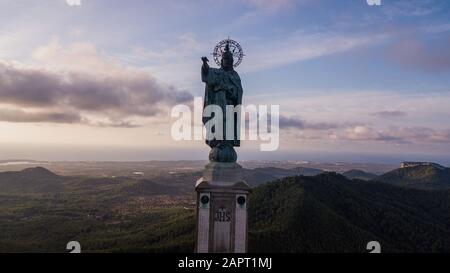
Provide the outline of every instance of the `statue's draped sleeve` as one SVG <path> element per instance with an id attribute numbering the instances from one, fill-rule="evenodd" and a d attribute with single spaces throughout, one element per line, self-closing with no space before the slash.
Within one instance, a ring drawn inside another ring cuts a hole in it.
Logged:
<path id="1" fill-rule="evenodd" d="M 218 104 L 218 102 L 216 97 L 214 93 L 214 88 L 217 84 L 219 76 L 219 69 L 213 68 L 208 68 L 206 72 L 202 69 L 201 77 L 202 75 L 202 80 L 205 84 L 204 104 L 203 109 L 204 109 L 209 105 L 214 104 Z M 203 116 L 202 120 L 204 125 L 205 124 L 212 118 L 210 117 Z"/>
<path id="2" fill-rule="evenodd" d="M 220 69 L 214 68 L 209 67 L 206 71 L 202 69 L 202 74 L 201 72 L 202 78 L 202 82 L 205 82 L 203 83 L 214 85 L 220 75 L 217 74 L 220 74 Z"/>
<path id="3" fill-rule="evenodd" d="M 230 75 L 230 81 L 233 86 L 234 87 L 230 90 L 233 90 L 233 104 L 235 107 L 239 105 L 242 106 L 242 99 L 243 91 L 240 78 L 237 72 L 233 71 Z M 233 146 L 235 146 L 239 147 L 240 145 L 240 141 L 239 137 L 240 133 L 240 126 L 241 118 L 240 120 L 241 109 L 239 115 L 234 117 L 234 135 Z"/>

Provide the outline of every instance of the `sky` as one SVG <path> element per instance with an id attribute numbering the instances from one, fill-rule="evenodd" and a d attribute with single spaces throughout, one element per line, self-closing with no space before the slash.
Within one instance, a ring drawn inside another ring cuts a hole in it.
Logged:
<path id="1" fill-rule="evenodd" d="M 71 160 L 153 160 L 206 159 L 209 148 L 201 141 L 174 141 L 170 133 L 175 119 L 170 116 L 171 108 L 178 104 L 191 105 L 194 97 L 204 95 L 204 85 L 200 79 L 201 56 L 209 56 L 218 42 L 228 37 L 239 42 L 246 55 L 238 69 L 244 90 L 243 104 L 280 105 L 280 145 L 277 151 L 261 152 L 257 143 L 245 140 L 237 151 L 240 159 L 393 162 L 405 160 L 426 160 L 450 164 L 450 2 L 442 0 L 382 0 L 380 6 L 369 6 L 366 0 L 205 0 L 201 1 L 171 0 L 160 1 L 138 0 L 0 0 L 0 159 Z"/>

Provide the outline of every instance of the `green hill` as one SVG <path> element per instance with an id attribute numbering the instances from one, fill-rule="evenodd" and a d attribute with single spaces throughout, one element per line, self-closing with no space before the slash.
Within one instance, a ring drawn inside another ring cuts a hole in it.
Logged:
<path id="1" fill-rule="evenodd" d="M 360 170 L 353 169 L 343 173 L 342 175 L 349 179 L 353 179 L 368 180 L 376 179 L 377 175 Z"/>
<path id="2" fill-rule="evenodd" d="M 322 170 L 318 169 L 311 168 L 299 167 L 288 169 L 272 167 L 265 167 L 263 168 L 247 169 L 243 168 L 243 175 L 244 179 L 249 185 L 253 187 L 272 181 L 282 178 L 286 177 L 302 175 L 305 176 L 311 176 L 319 174 L 323 172 Z"/>
<path id="3" fill-rule="evenodd" d="M 450 189 L 450 168 L 441 168 L 434 166 L 429 166 L 421 166 L 402 168 L 394 170 L 390 172 L 384 174 L 375 179 L 375 181 L 386 183 L 399 186 L 415 188 L 420 189 Z"/>
<path id="4" fill-rule="evenodd" d="M 249 247 L 251 252 L 365 252 L 367 242 L 375 240 L 381 242 L 383 252 L 424 252 L 443 251 L 450 252 L 450 191 L 433 192 L 402 188 L 380 183 L 350 180 L 340 175 L 330 173 L 311 177 L 292 177 L 257 187 L 251 195 L 249 215 L 250 235 Z"/>
<path id="5" fill-rule="evenodd" d="M 62 182 L 64 178 L 59 176 L 44 168 L 40 167 L 35 167 L 33 168 L 28 168 L 21 171 L 0 172 L 0 193 L 6 193 L 4 192 L 21 194 L 28 193 L 48 193 L 60 191 L 62 188 Z"/>

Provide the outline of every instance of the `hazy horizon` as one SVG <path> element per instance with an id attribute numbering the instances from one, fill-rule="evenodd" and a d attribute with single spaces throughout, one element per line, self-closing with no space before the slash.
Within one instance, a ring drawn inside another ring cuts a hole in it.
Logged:
<path id="1" fill-rule="evenodd" d="M 0 155 L 0 161 L 49 161 L 53 162 L 62 161 L 71 161 L 126 162 L 163 161 L 207 161 L 208 150 L 191 150 L 180 155 L 177 151 L 148 151 L 137 149 L 97 149 L 90 147 L 86 147 L 85 150 L 68 151 L 57 154 L 51 152 L 46 154 L 42 152 L 44 156 L 40 157 L 34 157 L 30 155 L 35 151 L 28 149 L 24 150 L 20 156 L 13 156 L 19 150 L 15 149 L 13 155 L 9 156 L 7 152 Z M 277 152 L 270 152 L 248 151 L 239 153 L 238 161 L 290 161 L 327 162 L 361 163 L 376 164 L 389 164 L 398 165 L 404 161 L 426 161 L 438 163 L 446 166 L 450 166 L 450 156 L 443 156 L 416 154 L 384 154 L 368 153 L 366 154 L 346 152 L 338 153 L 316 152 L 295 153 Z"/>

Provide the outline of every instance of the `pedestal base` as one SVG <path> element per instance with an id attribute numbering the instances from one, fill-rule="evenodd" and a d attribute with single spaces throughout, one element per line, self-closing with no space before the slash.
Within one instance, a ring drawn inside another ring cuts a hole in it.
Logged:
<path id="1" fill-rule="evenodd" d="M 251 189 L 242 178 L 242 167 L 236 163 L 221 163 L 213 162 L 205 166 L 204 176 L 198 180 L 196 185 L 197 197 L 197 239 L 196 252 L 203 253 L 245 253 L 247 250 L 247 213 L 248 195 Z"/>

